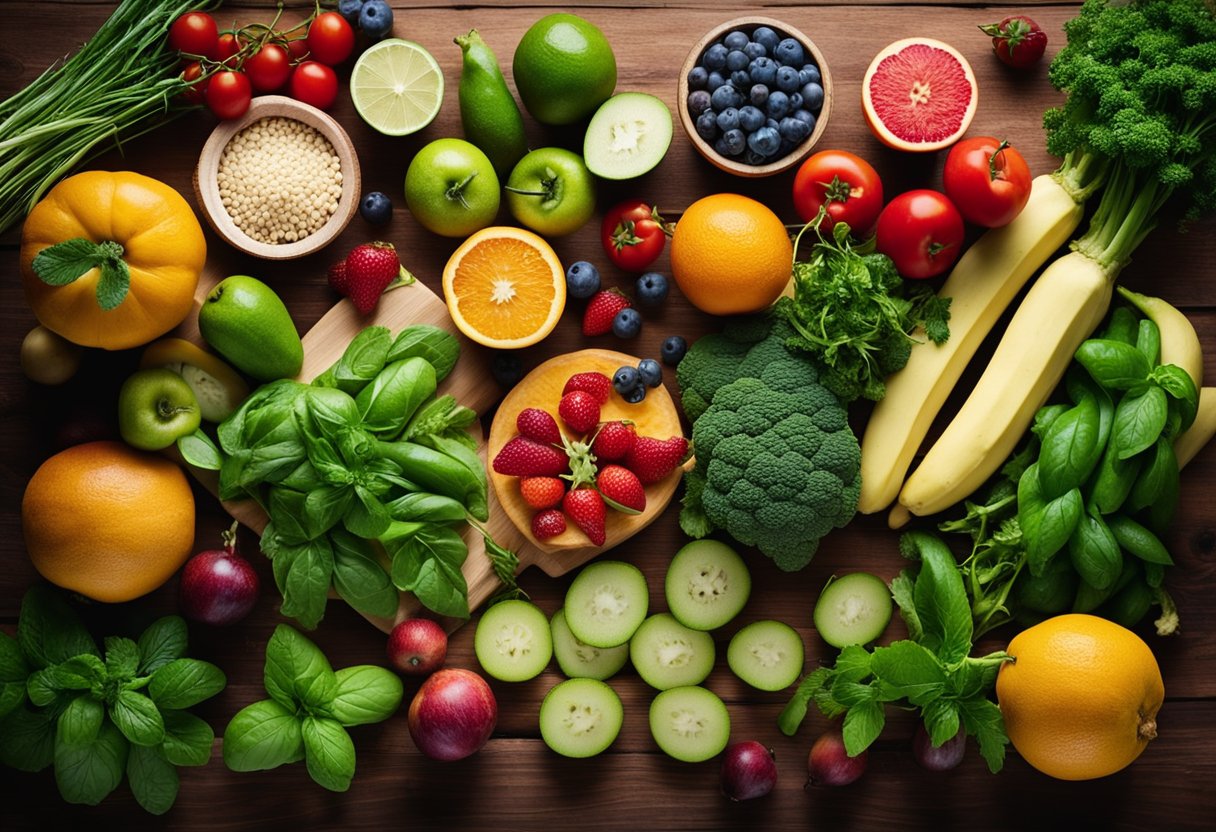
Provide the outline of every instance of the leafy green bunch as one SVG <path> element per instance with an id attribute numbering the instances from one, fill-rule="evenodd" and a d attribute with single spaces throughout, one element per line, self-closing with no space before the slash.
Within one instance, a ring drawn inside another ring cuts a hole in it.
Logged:
<path id="1" fill-rule="evenodd" d="M 0 763 L 32 773 L 53 765 L 60 794 L 67 802 L 95 805 L 121 784 L 124 774 L 138 803 L 151 814 L 163 814 L 174 804 L 179 788 L 178 766 L 202 766 L 210 759 L 214 735 L 210 725 L 185 710 L 219 693 L 227 685 L 224 673 L 211 663 L 184 657 L 187 646 L 187 626 L 179 616 L 159 618 L 135 640 L 123 637 L 106 637 L 102 653 L 68 602 L 51 588 L 39 585 L 29 589 L 22 602 L 16 639 L 0 632 Z"/>
<path id="2" fill-rule="evenodd" d="M 343 792 L 348 789 L 356 769 L 356 754 L 347 727 L 382 722 L 397 711 L 403 696 L 403 684 L 397 675 L 383 668 L 364 664 L 335 671 L 318 647 L 288 625 L 279 625 L 267 644 L 264 683 L 269 698 L 249 704 L 234 716 L 224 732 L 223 755 L 227 767 L 234 771 L 266 770 L 303 760 L 312 779 L 330 791 Z"/>
<path id="3" fill-rule="evenodd" d="M 1002 768 L 1008 739 L 999 707 L 988 698 L 1001 665 L 1012 658 L 1000 650 L 982 657 L 970 657 L 974 633 L 970 605 L 955 557 L 940 539 L 923 532 L 910 532 L 901 537 L 900 548 L 905 557 L 921 562 L 915 576 L 906 569 L 891 583 L 891 590 L 911 638 L 870 649 L 854 644 L 843 649 L 833 666 L 819 668 L 805 676 L 777 721 L 782 732 L 792 737 L 802 722 L 812 701 L 827 718 L 843 717 L 842 735 L 848 756 L 859 755 L 877 739 L 885 724 L 885 705 L 893 704 L 919 711 L 934 748 L 955 737 L 961 729 L 978 740 L 981 754 L 994 774 Z"/>

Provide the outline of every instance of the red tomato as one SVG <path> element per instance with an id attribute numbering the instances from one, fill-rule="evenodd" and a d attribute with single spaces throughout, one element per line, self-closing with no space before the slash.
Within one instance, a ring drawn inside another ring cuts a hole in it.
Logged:
<path id="1" fill-rule="evenodd" d="M 964 223 L 958 210 L 945 194 L 927 189 L 908 191 L 896 197 L 884 208 L 878 218 L 876 233 L 876 246 L 878 251 L 892 258 L 897 269 L 905 279 L 923 279 L 938 276 L 950 268 L 959 257 L 964 239 Z"/>
<path id="2" fill-rule="evenodd" d="M 253 89 L 259 92 L 269 92 L 279 89 L 290 77 L 292 70 L 287 50 L 275 43 L 266 43 L 244 62 L 243 70 L 248 76 Z"/>
<path id="3" fill-rule="evenodd" d="M 186 65 L 182 73 L 182 79 L 191 84 L 181 95 L 188 102 L 192 104 L 202 104 L 204 100 L 204 95 L 209 79 L 197 81 L 202 74 L 202 68 L 200 62 L 194 61 Z"/>
<path id="4" fill-rule="evenodd" d="M 1029 197 L 1031 186 L 1031 178 L 1028 166 L 1019 152 L 1004 142 L 992 137 L 975 137 L 958 142 L 951 149 L 946 160 L 943 179 L 945 193 L 954 203 L 966 220 L 977 225 L 992 228 L 1008 225 L 1023 209 Z"/>
<path id="5" fill-rule="evenodd" d="M 805 223 L 813 221 L 822 206 L 826 206 L 827 215 L 819 227 L 826 229 L 838 222 L 846 222 L 857 236 L 862 236 L 872 227 L 883 206 L 883 189 L 879 175 L 873 167 L 863 159 L 847 151 L 825 150 L 814 154 L 801 165 L 794 182 L 793 195 L 796 210 Z"/>
<path id="6" fill-rule="evenodd" d="M 241 48 L 241 44 L 235 33 L 231 32 L 226 32 L 218 36 L 218 44 L 214 56 L 217 61 L 234 67 L 237 62 L 229 60 L 238 54 Z"/>
<path id="7" fill-rule="evenodd" d="M 305 61 L 297 66 L 291 76 L 289 86 L 290 95 L 295 99 L 323 110 L 329 108 L 335 102 L 338 92 L 338 79 L 333 69 L 317 61 Z"/>
<path id="8" fill-rule="evenodd" d="M 214 19 L 207 12 L 187 12 L 180 16 L 171 24 L 168 34 L 168 41 L 171 48 L 187 54 L 209 57 L 214 56 L 218 41 L 218 27 Z"/>
<path id="9" fill-rule="evenodd" d="M 218 118 L 226 120 L 236 119 L 244 115 L 250 105 L 252 94 L 250 81 L 244 73 L 231 70 L 221 70 L 211 77 L 204 94 L 207 105 Z"/>
<path id="10" fill-rule="evenodd" d="M 1010 66 L 1019 69 L 1030 67 L 1043 58 L 1048 38 L 1039 25 L 1032 19 L 1023 15 L 1016 15 L 1005 18 L 997 24 L 979 25 L 980 30 L 992 38 L 993 50 L 1001 61 Z"/>
<path id="11" fill-rule="evenodd" d="M 299 37 L 285 41 L 292 64 L 297 64 L 305 60 L 309 53 L 309 49 L 305 37 Z"/>
<path id="12" fill-rule="evenodd" d="M 643 201 L 631 200 L 614 205 L 605 215 L 601 229 L 601 238 L 604 249 L 614 264 L 627 271 L 642 272 L 659 257 L 665 245 L 667 234 L 665 224 L 655 208 Z"/>
<path id="13" fill-rule="evenodd" d="M 329 66 L 336 66 L 349 57 L 354 47 L 355 39 L 354 31 L 348 22 L 337 12 L 329 11 L 318 15 L 309 26 L 307 37 L 307 46 L 312 58 Z"/>

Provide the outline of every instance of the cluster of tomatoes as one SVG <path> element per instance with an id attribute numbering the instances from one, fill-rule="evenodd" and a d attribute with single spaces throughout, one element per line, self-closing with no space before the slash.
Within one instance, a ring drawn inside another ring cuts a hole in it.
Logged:
<path id="1" fill-rule="evenodd" d="M 333 11 L 315 13 L 291 29 L 276 30 L 277 18 L 270 24 L 251 24 L 239 29 L 221 32 L 214 18 L 205 12 L 193 11 L 179 16 L 169 28 L 169 46 L 179 51 L 187 62 L 183 70 L 183 79 L 191 84 L 186 96 L 192 101 L 205 104 L 220 119 L 238 119 L 247 111 L 254 93 L 284 91 L 295 99 L 326 110 L 336 100 L 339 88 L 338 78 L 333 68 L 347 59 L 355 47 L 355 32 L 345 18 Z"/>

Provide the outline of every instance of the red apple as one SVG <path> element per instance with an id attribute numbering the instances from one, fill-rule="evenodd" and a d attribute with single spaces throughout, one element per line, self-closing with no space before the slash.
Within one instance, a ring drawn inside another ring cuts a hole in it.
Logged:
<path id="1" fill-rule="evenodd" d="M 432 620 L 423 618 L 411 618 L 402 621 L 394 627 L 389 636 L 387 644 L 387 653 L 390 663 L 403 674 L 425 676 L 440 668 L 445 661 L 448 642 L 447 634 L 441 626 Z"/>
<path id="2" fill-rule="evenodd" d="M 449 761 L 462 759 L 480 750 L 487 741 L 496 724 L 497 702 L 487 682 L 477 673 L 462 669 L 443 669 L 436 672 L 425 681 L 412 701 L 408 713 L 409 732 L 419 750 L 433 759 Z"/>

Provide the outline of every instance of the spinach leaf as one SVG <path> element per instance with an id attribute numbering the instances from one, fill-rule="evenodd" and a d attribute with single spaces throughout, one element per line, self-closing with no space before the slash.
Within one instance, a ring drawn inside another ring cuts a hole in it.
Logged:
<path id="1" fill-rule="evenodd" d="M 392 519 L 385 505 L 367 488 L 357 484 L 353 489 L 355 497 L 343 519 L 345 528 L 353 534 L 366 539 L 375 539 L 387 531 Z"/>
<path id="2" fill-rule="evenodd" d="M 347 792 L 355 772 L 356 762 L 353 742 L 344 728 L 336 720 L 308 716 L 302 720 L 302 732 L 307 770 L 314 781 L 330 791 Z"/>
<path id="3" fill-rule="evenodd" d="M 187 708 L 219 693 L 226 685 L 226 676 L 215 664 L 195 659 L 183 658 L 175 660 L 160 668 L 153 674 L 148 688 L 151 698 L 160 708 L 177 709 Z"/>
<path id="4" fill-rule="evenodd" d="M 467 556 L 467 548 L 459 534 L 447 526 L 424 525 L 414 533 L 404 537 L 381 538 L 392 559 L 391 577 L 395 585 L 402 590 L 414 592 L 420 602 L 438 614 L 468 618 L 467 585 L 460 568 Z"/>
<path id="5" fill-rule="evenodd" d="M 136 643 L 130 639 L 121 637 L 106 637 L 104 641 L 105 651 L 105 663 L 107 674 L 111 680 L 126 680 L 135 676 L 138 670 L 140 657 L 140 652 Z"/>
<path id="6" fill-rule="evenodd" d="M 426 360 L 434 368 L 437 381 L 441 381 L 448 376 L 458 360 L 460 351 L 460 343 L 454 334 L 438 327 L 420 324 L 406 327 L 398 333 L 387 356 L 387 363 L 411 357 L 418 357 Z"/>
<path id="7" fill-rule="evenodd" d="M 140 660 L 138 672 L 142 674 L 151 674 L 174 659 L 181 658 L 186 652 L 188 635 L 185 620 L 179 616 L 167 616 L 157 620 L 142 633 L 138 641 Z"/>
<path id="8" fill-rule="evenodd" d="M 273 569 L 277 584 L 283 596 L 283 603 L 280 609 L 283 615 L 295 618 L 306 628 L 314 628 L 323 616 L 332 579 L 333 565 L 333 550 L 328 538 L 322 537 L 299 545 L 279 545 L 272 560 Z"/>
<path id="9" fill-rule="evenodd" d="M 293 710 L 304 705 L 315 707 L 329 702 L 316 700 L 317 690 L 309 697 L 310 686 L 315 678 L 329 679 L 330 697 L 337 683 L 328 660 L 316 645 L 288 625 L 279 624 L 267 645 L 264 684 L 272 699 L 284 707 Z"/>
<path id="10" fill-rule="evenodd" d="M 422 358 L 413 357 L 389 363 L 359 394 L 355 401 L 365 429 L 377 437 L 390 440 L 399 435 L 420 405 L 434 395 L 436 387 L 436 374 L 432 365 Z"/>
<path id="11" fill-rule="evenodd" d="M 126 739 L 135 745 L 150 746 L 159 745 L 164 739 L 165 733 L 163 719 L 156 705 L 149 697 L 134 691 L 125 690 L 119 692 L 115 701 L 110 704 L 108 712 L 110 717 Z"/>
<path id="12" fill-rule="evenodd" d="M 14 710 L 0 721 L 0 763 L 15 769 L 28 772 L 42 771 L 53 762 L 56 739 L 56 715 L 48 710 L 35 710 L 21 707 Z"/>
<path id="13" fill-rule="evenodd" d="M 304 751 L 300 720 L 296 717 L 294 711 L 274 700 L 262 700 L 245 707 L 234 716 L 226 728 L 223 739 L 223 759 L 229 769 L 237 772 L 267 770 L 303 759 Z"/>
<path id="14" fill-rule="evenodd" d="M 96 805 L 119 785 L 124 773 L 129 746 L 126 740 L 115 726 L 107 721 L 102 726 L 96 739 L 90 744 L 79 746 L 56 742 L 54 750 L 55 777 L 61 796 L 69 803 Z"/>
<path id="15" fill-rule="evenodd" d="M 1127 459 L 1152 446 L 1165 428 L 1169 410 L 1166 395 L 1159 385 L 1150 385 L 1140 394 L 1129 393 L 1122 398 L 1116 407 L 1110 441 L 1115 447 L 1120 458 Z"/>
<path id="16" fill-rule="evenodd" d="M 0 719 L 17 708 L 26 700 L 26 682 L 31 670 L 16 639 L 6 633 L 0 632 Z"/>
<path id="17" fill-rule="evenodd" d="M 460 502 L 446 496 L 421 492 L 405 493 L 384 506 L 393 520 L 404 521 L 447 523 L 452 522 L 459 522 L 465 519 L 465 508 Z"/>
<path id="18" fill-rule="evenodd" d="M 396 674 L 378 666 L 362 665 L 345 668 L 336 672 L 337 688 L 329 710 L 334 718 L 344 726 L 351 726 L 381 722 L 397 711 L 403 697 L 403 684 Z"/>
<path id="19" fill-rule="evenodd" d="M 341 598 L 362 613 L 382 617 L 391 617 L 397 610 L 399 603 L 399 594 L 388 574 L 376 558 L 367 542 L 342 530 L 335 530 L 331 536 L 334 558 L 333 584 Z"/>
<path id="20" fill-rule="evenodd" d="M 167 761 L 178 766 L 203 766 L 210 760 L 214 736 L 214 732 L 208 723 L 187 711 L 170 709 L 161 709 L 165 730 L 165 736 L 160 749 Z"/>
<path id="21" fill-rule="evenodd" d="M 131 791 L 140 806 L 153 815 L 162 815 L 170 809 L 175 801 L 179 790 L 179 777 L 175 766 L 165 759 L 157 749 L 132 745 L 127 759 L 126 772 Z"/>
<path id="22" fill-rule="evenodd" d="M 335 387 L 352 396 L 357 394 L 384 367 L 392 341 L 392 334 L 385 326 L 371 326 L 365 328 L 356 335 L 336 363 L 312 383 L 316 386 Z"/>
<path id="23" fill-rule="evenodd" d="M 17 640 L 26 658 L 37 669 L 62 662 L 82 654 L 88 654 L 101 658 L 96 645 L 74 610 L 61 594 L 42 584 L 37 584 L 28 590 L 22 600 L 17 629 Z"/>
<path id="24" fill-rule="evenodd" d="M 222 470 L 223 458 L 219 450 L 205 432 L 200 428 L 194 432 L 181 437 L 177 440 L 176 445 L 178 450 L 185 462 L 194 467 L 206 470 Z"/>
<path id="25" fill-rule="evenodd" d="M 56 741 L 68 745 L 89 745 L 97 739 L 105 714 L 104 703 L 85 692 L 72 700 L 60 715 L 57 722 Z"/>

